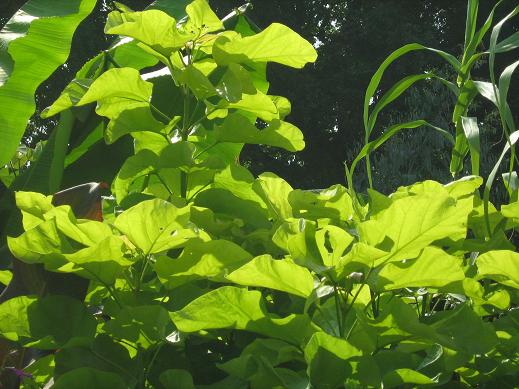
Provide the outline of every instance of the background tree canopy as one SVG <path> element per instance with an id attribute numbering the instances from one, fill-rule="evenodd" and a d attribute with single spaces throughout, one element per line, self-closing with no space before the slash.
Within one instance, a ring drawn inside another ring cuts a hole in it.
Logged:
<path id="1" fill-rule="evenodd" d="M 308 188 L 326 187 L 336 182 L 344 182 L 343 161 L 350 162 L 361 147 L 362 131 L 362 103 L 365 89 L 378 66 L 389 53 L 409 42 L 415 42 L 453 53 L 460 53 L 464 34 L 465 3 L 446 0 L 390 0 L 386 1 L 344 0 L 327 1 L 307 0 L 252 0 L 252 9 L 246 12 L 248 19 L 261 29 L 276 21 L 287 25 L 315 44 L 319 54 L 318 62 L 300 72 L 270 64 L 271 94 L 277 94 L 282 90 L 293 103 L 290 119 L 303 131 L 306 141 L 306 149 L 296 154 L 263 146 L 248 146 L 242 156 L 242 162 L 256 174 L 265 171 L 272 171 L 287 178 L 289 182 Z M 446 181 L 450 178 L 448 171 L 449 156 L 444 139 L 424 129 L 394 137 L 375 157 L 375 179 L 380 189 L 387 192 L 401 185 L 428 178 Z M 98 2 L 96 11 L 85 20 L 76 34 L 70 58 L 38 91 L 38 113 L 53 101 L 83 63 L 110 44 L 102 30 L 105 19 L 112 6 L 109 1 Z M 442 128 L 453 130 L 450 115 L 454 103 L 445 88 L 432 81 L 427 81 L 415 87 L 392 108 L 381 116 L 378 130 L 381 131 L 393 123 L 422 118 Z M 433 69 L 441 73 L 447 72 L 431 54 L 420 52 L 397 62 L 388 69 L 382 81 L 380 94 L 399 79 L 407 75 Z M 500 141 L 500 132 L 495 130 L 497 118 L 490 104 L 481 100 L 469 115 L 477 117 L 483 127 L 482 134 L 486 141 L 481 144 L 494 144 Z M 54 122 L 42 119 L 36 113 L 24 139 L 25 143 L 34 146 L 38 140 L 45 139 Z M 244 3 L 240 0 L 214 0 L 210 2 L 221 17 Z M 9 0 L 0 10 L 0 27 L 25 2 L 17 0 Z M 499 147 L 482 151 L 482 174 L 486 174 L 497 157 Z M 519 103 L 519 81 L 513 78 L 510 90 L 510 106 L 517 107 Z M 480 1 L 480 24 L 497 1 Z M 151 0 L 125 0 L 125 4 L 136 10 L 144 9 Z M 505 64 L 511 63 L 512 53 L 499 56 L 496 71 L 500 72 Z M 475 79 L 487 76 L 487 68 L 482 62 L 473 74 Z M 519 23 L 514 20 L 505 27 L 504 34 L 509 35 L 519 29 Z M 500 19 L 507 8 L 505 3 L 497 12 L 496 18 Z M 510 5 L 514 1 L 504 1 Z"/>

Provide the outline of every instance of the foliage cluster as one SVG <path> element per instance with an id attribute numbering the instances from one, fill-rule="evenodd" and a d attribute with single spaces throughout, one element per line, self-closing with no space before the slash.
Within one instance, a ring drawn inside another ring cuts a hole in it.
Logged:
<path id="1" fill-rule="evenodd" d="M 510 81 L 519 61 L 508 66 L 497 81 L 492 64 L 496 54 L 519 47 L 519 34 L 500 40 L 500 27 L 519 12 L 519 6 L 495 25 L 492 13 L 482 27 L 476 26 L 478 1 L 469 0 L 464 54 L 462 58 L 413 43 L 394 52 L 375 73 L 365 95 L 365 146 L 346 169 L 347 187 L 340 185 L 317 191 L 298 190 L 271 172 L 255 177 L 238 162 L 243 144 L 262 144 L 295 152 L 305 147 L 301 131 L 285 120 L 292 107 L 286 97 L 269 95 L 265 69 L 269 61 L 298 69 L 317 58 L 313 46 L 283 24 L 274 24 L 256 34 L 243 16 L 244 6 L 220 21 L 204 0 L 187 3 L 157 0 L 147 11 L 135 12 L 121 4 L 108 17 L 105 33 L 121 36 L 114 46 L 87 62 L 57 100 L 43 113 L 47 118 L 60 114 L 59 124 L 45 145 L 15 178 L 9 168 L 4 178 L 22 215 L 21 227 L 11 209 L 3 229 L 13 267 L 0 273 L 0 280 L 8 285 L 0 296 L 1 374 L 7 385 L 27 387 L 88 388 L 162 387 L 203 388 L 469 387 L 515 387 L 519 374 L 519 255 L 509 239 L 519 221 L 515 144 L 519 136 L 506 99 Z M 40 69 L 16 60 L 25 46 L 46 45 L 59 25 L 68 27 L 51 46 L 69 47 L 73 28 L 96 2 L 91 0 L 67 1 L 61 17 L 45 18 L 45 0 L 31 0 L 8 28 L 17 27 L 21 37 L 10 42 L 8 55 L 1 58 L 5 82 L 0 97 L 12 105 L 5 109 L 1 163 L 8 162 L 23 132 L 18 124 L 34 106 L 26 99 L 63 59 L 66 51 L 45 58 L 47 66 Z M 453 145 L 450 172 L 457 174 L 469 154 L 473 175 L 443 185 L 431 180 L 413 184 L 386 196 L 373 189 L 371 154 L 398 132 L 423 126 L 437 131 Z M 425 79 L 438 79 L 455 97 L 456 136 L 423 120 L 396 124 L 374 139 L 378 114 L 415 83 Z M 466 117 L 469 105 L 479 92 L 496 105 L 508 143 L 479 195 L 483 180 L 479 175 L 480 141 L 477 118 Z M 376 94 L 385 69 L 399 57 L 419 49 L 439 54 L 459 75 L 455 83 L 432 73 L 406 76 L 381 97 Z M 488 196 L 501 163 L 510 150 L 511 157 L 506 179 L 510 202 L 496 210 Z M 84 176 L 111 175 L 112 168 L 118 171 L 109 186 L 113 195 L 100 201 L 100 183 L 58 191 L 68 181 L 84 182 Z M 477 58 L 489 56 L 491 82 L 473 81 L 470 73 Z M 355 167 L 365 159 L 370 185 L 367 195 L 355 192 Z M 85 163 L 109 156 L 112 160 L 101 173 Z M 477 52 L 482 39 L 491 31 L 489 52 Z M 26 15 L 33 15 L 31 29 L 20 28 Z M 236 17 L 235 30 L 226 29 L 224 22 Z M 102 137 L 109 146 L 92 147 Z"/>

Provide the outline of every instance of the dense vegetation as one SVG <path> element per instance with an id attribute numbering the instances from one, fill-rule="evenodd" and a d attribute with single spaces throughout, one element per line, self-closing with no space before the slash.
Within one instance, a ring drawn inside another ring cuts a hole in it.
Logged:
<path id="1" fill-rule="evenodd" d="M 412 42 L 396 50 L 376 69 L 365 94 L 363 108 L 364 147 L 345 166 L 345 183 L 322 190 L 296 190 L 274 173 L 253 174 L 239 162 L 245 143 L 294 152 L 304 149 L 303 132 L 286 120 L 292 109 L 288 98 L 268 94 L 267 62 L 298 69 L 316 60 L 315 47 L 287 26 L 275 23 L 260 32 L 250 23 L 245 6 L 220 19 L 204 0 L 188 3 L 159 0 L 140 13 L 118 3 L 108 16 L 104 31 L 116 40 L 110 47 L 84 64 L 56 101 L 41 114 L 58 122 L 47 141 L 28 153 L 18 146 L 35 107 L 34 92 L 67 58 L 75 28 L 95 9 L 96 0 L 65 1 L 30 0 L 6 26 L 1 38 L 8 48 L 0 57 L 0 163 L 4 165 L 0 231 L 6 243 L 2 251 L 0 281 L 7 285 L 0 296 L 1 382 L 6 387 L 106 388 L 149 387 L 271 388 L 402 387 L 516 387 L 519 376 L 519 255 L 510 240 L 519 221 L 515 143 L 519 138 L 508 94 L 517 59 L 496 75 L 496 58 L 519 48 L 519 34 L 502 37 L 502 28 L 519 13 L 519 5 L 497 20 L 494 9 L 479 23 L 477 1 L 469 0 L 462 57 Z M 445 185 L 430 180 L 399 188 L 388 197 L 377 190 L 376 152 L 395 135 L 419 128 L 443 138 L 452 155 L 445 171 L 458 179 Z M 452 132 L 426 120 L 406 117 L 382 131 L 378 119 L 403 93 L 424 81 L 436 81 L 454 101 Z M 468 113 L 477 95 L 494 104 L 505 147 L 488 175 L 480 176 L 483 141 L 479 120 Z M 415 52 L 429 53 L 445 63 L 446 71 L 406 75 L 381 93 L 381 83 L 391 63 Z M 508 162 L 503 177 L 508 200 L 497 208 L 489 200 L 504 161 Z M 488 59 L 488 80 L 474 80 L 473 71 L 482 58 Z M 367 190 L 361 193 L 356 167 L 364 164 Z M 472 175 L 461 178 L 467 165 Z"/>

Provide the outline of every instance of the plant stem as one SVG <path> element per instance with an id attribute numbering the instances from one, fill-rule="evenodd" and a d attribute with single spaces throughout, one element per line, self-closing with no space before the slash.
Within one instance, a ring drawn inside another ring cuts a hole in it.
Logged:
<path id="1" fill-rule="evenodd" d="M 342 337 L 343 331 L 343 325 L 342 320 L 343 322 L 342 312 L 339 299 L 338 290 L 336 285 L 334 285 L 334 296 L 336 309 L 337 321 L 339 329 L 339 332 Z"/>
<path id="2" fill-rule="evenodd" d="M 145 371 L 144 380 L 143 384 L 145 385 L 149 375 L 150 370 L 154 363 L 164 343 L 162 340 L 157 346 L 157 348 L 154 353 Z"/>

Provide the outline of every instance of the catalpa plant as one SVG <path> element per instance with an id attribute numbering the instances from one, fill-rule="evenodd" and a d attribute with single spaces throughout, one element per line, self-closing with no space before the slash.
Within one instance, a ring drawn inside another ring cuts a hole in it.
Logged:
<path id="1" fill-rule="evenodd" d="M 299 68 L 317 59 L 313 46 L 285 25 L 272 24 L 260 33 L 250 26 L 243 7 L 220 20 L 205 0 L 195 0 L 182 11 L 174 1 L 159 1 L 140 13 L 119 4 L 107 19 L 105 33 L 119 37 L 111 48 L 87 62 L 59 97 L 43 114 L 46 118 L 60 114 L 57 138 L 71 121 L 82 121 L 88 132 L 79 144 L 66 152 L 65 167 L 81 159 L 101 137 L 114 147 L 122 139 L 131 138 L 134 146 L 110 184 L 111 196 L 101 197 L 102 184 L 83 185 L 51 195 L 25 191 L 16 191 L 16 204 L 22 215 L 24 233 L 8 236 L 8 247 L 14 258 L 12 270 L 0 274 L 4 280 L 12 278 L 1 297 L 0 318 L 2 377 L 12 385 L 27 388 L 270 388 L 515 387 L 519 374 L 519 255 L 509 238 L 519 221 L 518 191 L 510 186 L 511 202 L 497 210 L 488 197 L 493 178 L 481 198 L 479 190 L 484 180 L 476 173 L 444 185 L 430 180 L 401 188 L 387 197 L 370 187 L 366 196 L 357 193 L 353 185 L 354 166 L 401 129 L 429 125 L 451 139 L 462 159 L 470 153 L 473 167 L 480 167 L 474 137 L 466 130 L 472 122 L 461 110 L 454 120 L 458 124 L 456 137 L 421 120 L 393 127 L 374 140 L 370 139 L 379 112 L 422 76 L 405 79 L 374 104 L 372 100 L 384 71 L 396 57 L 424 46 L 405 46 L 381 66 L 366 93 L 366 146 L 347 170 L 348 188 L 338 184 L 324 190 L 298 190 L 271 172 L 254 177 L 238 160 L 243 144 L 267 145 L 295 152 L 305 147 L 301 131 L 286 120 L 292 107 L 285 97 L 268 95 L 267 62 Z M 468 67 L 456 83 L 444 80 L 462 103 L 470 80 Z M 484 30 L 468 29 L 467 48 L 482 39 L 492 22 Z M 453 56 L 442 53 L 460 72 L 464 65 Z M 500 163 L 516 139 L 513 132 Z M 518 42 L 509 39 L 508 49 Z"/>

